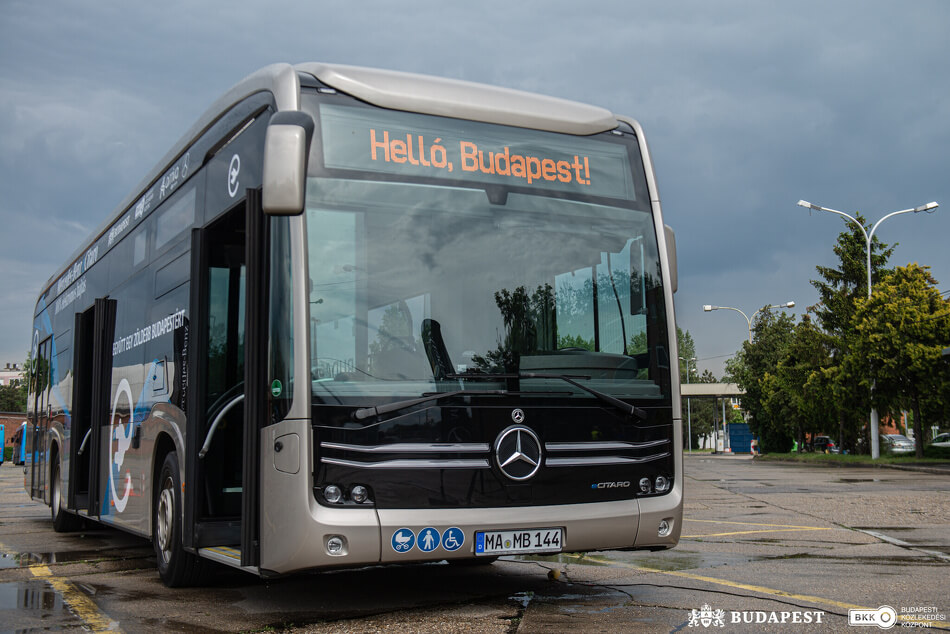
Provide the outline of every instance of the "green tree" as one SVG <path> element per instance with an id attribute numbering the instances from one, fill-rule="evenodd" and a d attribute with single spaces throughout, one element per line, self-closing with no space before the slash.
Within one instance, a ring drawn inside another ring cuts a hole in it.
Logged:
<path id="1" fill-rule="evenodd" d="M 26 412 L 29 370 L 31 366 L 31 360 L 29 356 L 24 364 L 24 370 L 20 380 L 11 385 L 0 386 L 0 411 L 21 413 Z"/>
<path id="2" fill-rule="evenodd" d="M 23 385 L 6 385 L 0 386 L 0 411 L 5 412 L 15 412 L 20 413 L 26 411 L 26 390 L 24 381 Z"/>
<path id="3" fill-rule="evenodd" d="M 691 440 L 693 447 L 699 447 L 699 440 L 707 437 L 719 423 L 719 411 L 716 399 L 710 398 L 691 398 L 688 407 L 688 415 L 690 420 Z M 691 379 L 691 383 L 715 383 L 719 380 L 707 369 L 700 375 Z M 687 407 L 684 402 L 683 413 L 687 414 Z"/>
<path id="4" fill-rule="evenodd" d="M 811 389 L 825 395 L 834 395 L 825 402 L 829 405 L 828 418 L 837 419 L 839 445 L 853 451 L 857 445 L 857 437 L 870 408 L 870 385 L 866 380 L 868 370 L 846 362 L 855 343 L 854 316 L 857 310 L 857 302 L 867 297 L 867 242 L 860 228 L 855 223 L 847 221 L 847 230 L 840 233 L 833 249 L 838 259 L 837 268 L 820 266 L 815 267 L 821 279 L 810 281 L 819 293 L 819 303 L 809 308 L 828 338 L 825 344 L 830 354 L 830 364 L 823 367 L 820 373 L 812 376 Z M 886 244 L 874 237 L 871 246 L 871 265 L 872 283 L 876 283 L 891 272 L 885 267 L 896 245 Z M 856 219 L 868 232 L 870 228 L 862 215 L 856 214 Z"/>
<path id="5" fill-rule="evenodd" d="M 781 391 L 776 369 L 785 355 L 793 335 L 794 321 L 787 313 L 774 314 L 766 306 L 753 326 L 753 342 L 744 342 L 734 362 L 728 364 L 729 371 L 745 394 L 742 399 L 743 409 L 747 412 L 750 429 L 760 438 L 760 446 L 763 451 L 784 452 L 792 447 L 792 434 L 783 413 L 789 406 L 786 395 L 774 393 Z"/>
<path id="6" fill-rule="evenodd" d="M 770 411 L 773 421 L 783 420 L 800 447 L 804 446 L 806 433 L 825 432 L 830 423 L 834 423 L 837 410 L 833 390 L 826 371 L 831 368 L 830 338 L 806 315 L 792 330 L 790 338 L 776 369 L 769 397 Z"/>
<path id="7" fill-rule="evenodd" d="M 679 363 L 680 383 L 687 383 L 687 365 L 689 366 L 689 370 L 696 371 L 695 361 L 686 362 L 696 357 L 695 343 L 689 331 L 684 331 L 677 325 L 677 332 L 678 354 L 680 358 Z"/>
<path id="8" fill-rule="evenodd" d="M 681 397 L 681 410 L 684 422 L 688 422 L 686 431 L 691 434 L 689 447 L 697 447 L 699 439 L 711 432 L 711 418 L 705 410 L 708 399 L 700 399 Z M 703 376 L 696 376 L 697 369 L 695 361 L 690 361 L 696 357 L 695 343 L 689 331 L 684 331 L 677 325 L 677 345 L 679 360 L 680 384 L 704 382 Z M 687 378 L 687 369 L 693 374 Z M 712 378 L 711 382 L 715 382 L 715 378 L 709 373 Z M 644 350 L 645 348 L 645 332 L 644 334 Z"/>
<path id="9" fill-rule="evenodd" d="M 894 414 L 905 408 L 912 411 L 917 457 L 923 457 L 925 411 L 930 420 L 942 420 L 946 417 L 947 367 L 942 363 L 941 352 L 950 340 L 950 303 L 942 297 L 928 268 L 911 264 L 898 268 L 875 288 L 871 298 L 858 302 L 853 326 L 857 334 L 849 361 L 856 375 L 863 368 L 867 373 L 863 381 L 866 388 L 875 382 L 874 403 L 879 409 Z"/>

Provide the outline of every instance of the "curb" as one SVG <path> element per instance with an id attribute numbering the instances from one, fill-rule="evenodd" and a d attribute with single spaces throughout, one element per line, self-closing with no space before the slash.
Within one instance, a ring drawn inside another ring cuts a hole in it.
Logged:
<path id="1" fill-rule="evenodd" d="M 773 459 L 769 459 L 761 462 L 783 464 L 787 464 L 809 466 L 824 466 L 838 468 L 856 468 L 860 467 L 867 468 L 888 469 L 944 475 L 950 475 L 950 463 L 944 463 L 939 466 L 935 465 L 900 465 L 881 463 L 846 463 L 824 462 L 808 462 L 791 460 Z"/>

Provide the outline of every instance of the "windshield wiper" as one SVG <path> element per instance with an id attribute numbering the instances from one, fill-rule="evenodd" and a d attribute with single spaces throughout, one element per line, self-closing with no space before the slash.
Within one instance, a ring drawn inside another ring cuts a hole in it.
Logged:
<path id="1" fill-rule="evenodd" d="M 485 395 L 511 395 L 508 390 L 469 390 L 463 389 L 454 391 L 426 394 L 418 398 L 404 400 L 373 407 L 360 408 L 353 412 L 353 418 L 359 422 L 371 417 L 377 417 L 381 415 L 394 412 L 414 406 L 454 396 Z"/>
<path id="2" fill-rule="evenodd" d="M 446 378 L 454 380 L 490 380 L 524 378 L 536 378 L 561 380 L 593 396 L 600 401 L 611 406 L 629 416 L 634 416 L 643 421 L 647 420 L 648 415 L 645 410 L 580 383 L 574 379 L 590 379 L 591 376 L 554 374 L 527 372 L 520 372 L 516 374 L 457 374 L 447 375 Z"/>

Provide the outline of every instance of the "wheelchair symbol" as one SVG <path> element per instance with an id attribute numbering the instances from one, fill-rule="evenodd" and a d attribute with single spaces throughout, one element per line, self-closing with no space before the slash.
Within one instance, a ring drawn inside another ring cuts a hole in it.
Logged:
<path id="1" fill-rule="evenodd" d="M 460 528 L 454 527 L 446 529 L 442 535 L 442 545 L 445 550 L 450 551 L 458 550 L 464 544 L 464 533 Z"/>

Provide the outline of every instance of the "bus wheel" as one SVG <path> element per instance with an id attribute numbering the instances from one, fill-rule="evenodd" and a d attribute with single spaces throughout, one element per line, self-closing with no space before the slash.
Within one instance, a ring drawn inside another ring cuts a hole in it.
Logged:
<path id="1" fill-rule="evenodd" d="M 206 566 L 198 557 L 184 550 L 181 538 L 182 504 L 178 457 L 176 452 L 170 452 L 165 458 L 155 490 L 153 525 L 153 544 L 157 559 L 159 575 L 168 587 L 179 587 L 200 584 L 204 578 Z"/>
<path id="2" fill-rule="evenodd" d="M 51 476 L 50 504 L 51 510 L 51 518 L 55 532 L 67 532 L 77 530 L 81 525 L 82 520 L 77 516 L 63 510 L 62 487 L 61 471 L 57 463 L 53 468 L 53 472 Z"/>

